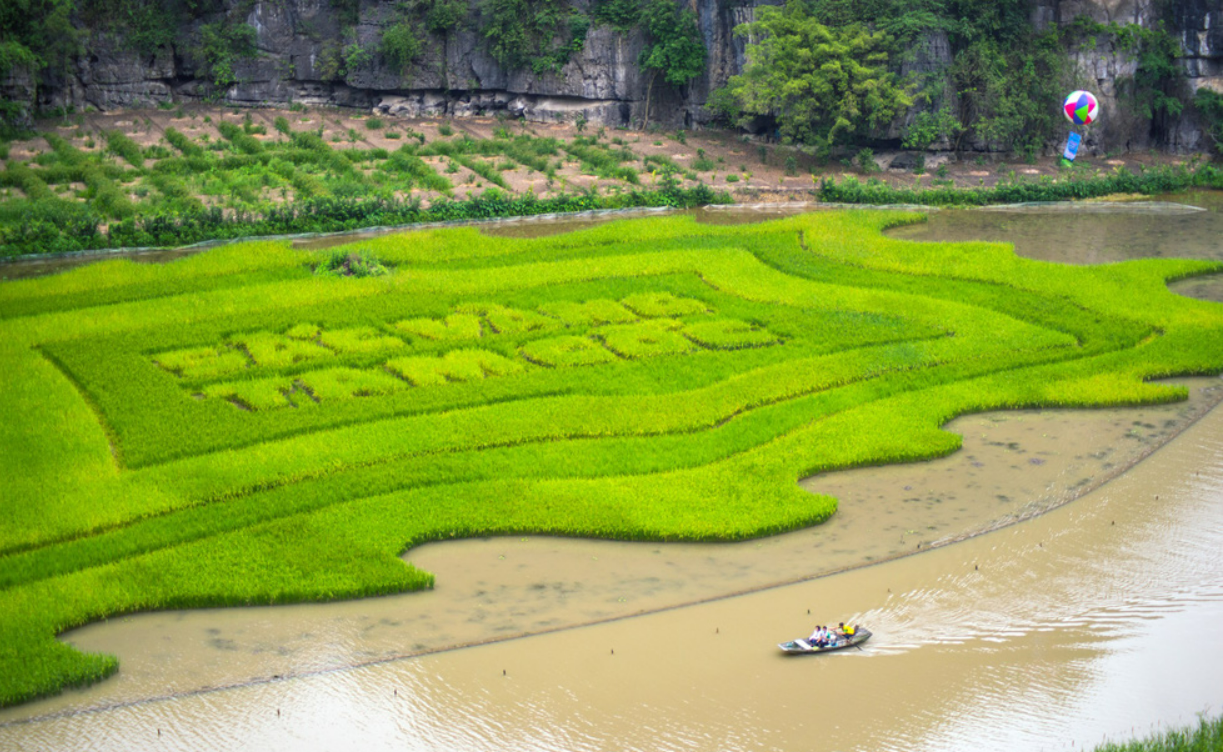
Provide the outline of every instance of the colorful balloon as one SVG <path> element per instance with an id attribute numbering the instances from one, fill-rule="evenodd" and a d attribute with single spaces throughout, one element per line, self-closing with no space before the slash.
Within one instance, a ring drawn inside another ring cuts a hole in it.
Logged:
<path id="1" fill-rule="evenodd" d="M 1077 125 L 1087 125 L 1093 122 L 1098 116 L 1098 103 L 1096 97 L 1089 92 L 1080 90 L 1071 93 L 1064 101 L 1063 110 L 1067 119 Z"/>

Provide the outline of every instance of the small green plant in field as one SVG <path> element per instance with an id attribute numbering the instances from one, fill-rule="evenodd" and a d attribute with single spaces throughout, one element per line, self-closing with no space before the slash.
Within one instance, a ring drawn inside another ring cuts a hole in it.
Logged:
<path id="1" fill-rule="evenodd" d="M 360 277 L 382 276 L 388 273 L 386 268 L 368 250 L 334 251 L 325 261 L 319 264 L 315 271 L 316 275 L 362 278 Z"/>
<path id="2" fill-rule="evenodd" d="M 715 170 L 717 166 L 713 160 L 707 157 L 704 149 L 698 147 L 697 152 L 697 157 L 693 160 L 691 165 L 693 170 L 704 172 Z"/>
<path id="3" fill-rule="evenodd" d="M 444 137 L 448 137 L 453 135 L 454 131 L 452 127 L 449 123 L 443 123 L 438 126 L 438 134 Z"/>
<path id="4" fill-rule="evenodd" d="M 144 155 L 138 144 L 125 134 L 119 131 L 112 130 L 104 133 L 110 151 L 120 156 L 138 170 L 144 166 Z"/>
<path id="5" fill-rule="evenodd" d="M 880 171 L 880 167 L 875 160 L 873 149 L 863 147 L 855 157 L 855 161 L 861 171 L 866 174 L 872 174 Z"/>
<path id="6" fill-rule="evenodd" d="M 379 118 L 375 117 L 370 117 L 365 120 L 365 127 L 370 130 L 382 130 L 385 126 L 384 122 Z"/>

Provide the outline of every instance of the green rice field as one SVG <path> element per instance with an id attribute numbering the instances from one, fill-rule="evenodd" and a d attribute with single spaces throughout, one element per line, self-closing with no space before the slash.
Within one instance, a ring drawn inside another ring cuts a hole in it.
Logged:
<path id="1" fill-rule="evenodd" d="M 163 266 L 106 260 L 58 276 L 0 283 L 0 705 L 11 705 L 104 678 L 118 668 L 114 656 L 86 655 L 55 639 L 68 628 L 134 611 L 352 598 L 432 587 L 433 577 L 399 558 L 406 550 L 431 540 L 527 533 L 650 541 L 740 540 L 815 525 L 834 515 L 838 501 L 799 489 L 801 477 L 838 468 L 929 459 L 956 451 L 961 439 L 939 427 L 964 413 L 1010 408 L 1131 405 L 1182 400 L 1186 392 L 1151 379 L 1223 372 L 1223 306 L 1169 293 L 1168 280 L 1223 271 L 1219 262 L 1159 259 L 1078 268 L 1020 259 L 1005 245 L 918 243 L 885 238 L 882 229 L 923 219 L 909 212 L 826 212 L 755 225 L 710 227 L 683 216 L 628 220 L 540 239 L 493 238 L 470 226 L 387 236 L 341 248 L 387 271 L 365 277 L 315 273 L 337 253 L 294 250 L 286 240 L 228 245 Z"/>

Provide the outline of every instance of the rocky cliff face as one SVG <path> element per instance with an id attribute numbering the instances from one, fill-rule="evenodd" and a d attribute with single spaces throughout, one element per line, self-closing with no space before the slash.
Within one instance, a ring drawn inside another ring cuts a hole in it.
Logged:
<path id="1" fill-rule="evenodd" d="M 1183 95 L 1190 95 L 1202 86 L 1223 93 L 1223 0 L 1179 0 L 1173 3 L 1160 3 L 1162 7 L 1158 13 L 1155 0 L 1039 0 L 1032 20 L 1039 27 L 1049 24 L 1066 24 L 1081 15 L 1102 23 L 1133 24 L 1153 28 L 1160 24 L 1180 41 L 1182 56 L 1179 61 L 1186 71 Z M 1120 88 L 1136 73 L 1137 61 L 1105 39 L 1093 49 L 1082 49 L 1072 57 L 1076 85 L 1095 92 L 1108 116 L 1086 138 L 1084 145 L 1093 150 L 1127 152 L 1158 147 L 1181 152 L 1208 150 L 1203 128 L 1191 106 L 1171 122 L 1155 124 L 1128 105 Z"/>
<path id="2" fill-rule="evenodd" d="M 528 70 L 507 70 L 492 57 L 479 33 L 461 27 L 442 38 L 437 35 L 406 74 L 390 69 L 379 54 L 371 54 L 348 71 L 334 65 L 343 31 L 331 0 L 223 0 L 218 14 L 193 21 L 177 31 L 175 46 L 144 56 L 112 35 L 96 33 L 89 38 L 88 51 L 67 75 L 43 80 L 38 106 L 91 106 L 102 110 L 213 98 L 239 105 L 306 103 L 371 109 L 393 116 L 432 115 L 458 117 L 501 113 L 538 122 L 583 119 L 611 126 L 638 126 L 646 113 L 647 74 L 636 64 L 645 41 L 640 33 L 620 33 L 604 27 L 591 28 L 582 50 L 557 72 L 537 75 Z M 1089 135 L 1088 147 L 1100 151 L 1140 150 L 1159 145 L 1176 151 L 1207 148 L 1192 108 L 1154 134 L 1148 119 L 1127 110 L 1117 84 L 1133 74 L 1137 63 L 1107 43 L 1074 54 L 1075 81 L 1099 95 L 1109 117 Z M 650 118 L 669 127 L 688 127 L 708 120 L 703 106 L 710 92 L 743 68 L 744 41 L 731 35 L 735 26 L 749 20 L 759 0 L 690 0 L 709 53 L 706 71 L 683 90 L 655 84 Z M 1181 42 L 1188 92 L 1206 86 L 1223 93 L 1223 0 L 1178 0 L 1161 12 L 1167 27 Z M 201 62 L 193 59 L 204 25 L 227 17 L 254 27 L 258 55 L 237 60 L 232 71 L 237 82 L 218 90 L 201 75 Z M 1064 24 L 1081 15 L 1103 22 L 1156 24 L 1156 0 L 1037 0 L 1032 21 L 1038 25 Z M 363 0 L 356 27 L 347 31 L 361 48 L 375 51 L 395 5 L 391 0 Z M 951 60 L 946 39 L 934 34 L 922 40 L 923 49 L 909 65 L 935 71 Z M 17 102 L 31 99 L 34 89 L 30 77 L 17 71 L 0 83 L 0 95 Z M 590 0 L 576 0 L 580 10 L 589 11 Z M 470 0 L 473 14 L 478 11 L 479 0 Z M 898 135 L 900 122 L 887 135 Z"/>

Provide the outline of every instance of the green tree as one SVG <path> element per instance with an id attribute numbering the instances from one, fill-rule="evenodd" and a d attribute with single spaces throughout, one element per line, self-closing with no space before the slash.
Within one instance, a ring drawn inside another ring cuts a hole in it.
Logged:
<path id="1" fill-rule="evenodd" d="M 468 6 L 460 0 L 426 0 L 425 5 L 424 15 L 425 25 L 431 33 L 448 33 L 459 25 L 468 14 Z"/>
<path id="2" fill-rule="evenodd" d="M 641 0 L 596 0 L 593 11 L 593 17 L 596 23 L 608 26 L 620 32 L 627 32 L 637 27 L 641 21 Z"/>
<path id="3" fill-rule="evenodd" d="M 483 20 L 480 32 L 489 45 L 489 51 L 498 62 L 510 69 L 529 67 L 537 74 L 558 71 L 575 53 L 583 48 L 590 21 L 586 15 L 575 10 L 568 0 L 484 0 L 481 9 Z"/>
<path id="4" fill-rule="evenodd" d="M 431 34 L 446 35 L 461 24 L 468 14 L 468 6 L 461 0 L 407 0 L 396 3 L 391 23 L 386 27 L 378 49 L 391 67 L 401 74 L 406 74 L 410 67 L 425 49 Z M 352 70 L 355 66 L 350 62 L 347 69 Z"/>
<path id="5" fill-rule="evenodd" d="M 79 21 L 90 30 L 107 30 L 118 34 L 125 44 L 145 55 L 151 55 L 168 45 L 174 44 L 177 27 L 183 22 L 190 9 L 186 3 L 167 0 L 75 0 Z"/>
<path id="6" fill-rule="evenodd" d="M 401 74 L 405 74 L 422 50 L 422 43 L 414 28 L 414 24 L 408 19 L 402 19 L 384 31 L 380 44 L 380 51 L 391 67 Z"/>
<path id="7" fill-rule="evenodd" d="M 668 84 L 679 86 L 685 85 L 704 71 L 707 53 L 696 22 L 696 16 L 690 9 L 678 7 L 673 0 L 651 0 L 641 8 L 641 21 L 649 40 L 643 49 L 640 58 L 640 65 L 651 73 L 647 87 L 644 124 L 648 126 L 650 104 L 654 84 L 660 72 Z"/>
<path id="8" fill-rule="evenodd" d="M 1153 135 L 1165 139 L 1172 126 L 1172 120 L 1182 112 L 1186 95 L 1184 88 L 1185 71 L 1177 59 L 1183 54 L 1180 42 L 1163 28 L 1162 23 L 1157 29 L 1145 28 L 1136 24 L 1122 26 L 1112 25 L 1111 29 L 1120 47 L 1134 57 L 1138 64 L 1131 83 L 1132 89 L 1126 92 L 1137 111 L 1152 121 Z"/>
<path id="9" fill-rule="evenodd" d="M 711 105 L 740 124 L 761 115 L 773 118 L 784 140 L 814 146 L 824 156 L 835 143 L 848 141 L 889 123 L 900 110 L 913 102 L 896 75 L 888 70 L 891 37 L 884 32 L 873 32 L 858 23 L 835 29 L 818 23 L 800 0 L 789 0 L 784 8 L 757 7 L 758 20 L 736 27 L 735 34 L 748 37 L 747 60 L 743 74 L 731 77 L 726 88 L 711 98 Z"/>
<path id="10" fill-rule="evenodd" d="M 75 8 L 72 0 L 0 0 L 0 79 L 19 69 L 25 69 L 34 74 L 47 69 L 66 71 L 71 59 L 78 51 L 78 33 L 71 23 L 71 16 Z M 27 114 L 23 104 L 0 99 L 0 131 L 6 131 Z"/>
<path id="11" fill-rule="evenodd" d="M 1195 106 L 1204 119 L 1206 135 L 1213 144 L 1217 152 L 1223 155 L 1223 95 L 1210 89 L 1204 87 L 1197 90 L 1193 102 Z"/>
<path id="12" fill-rule="evenodd" d="M 1054 134 L 1060 118 L 1058 107 L 1067 89 L 1067 57 L 1057 32 L 1053 30 L 1044 34 L 1004 40 L 992 35 L 977 38 L 957 53 L 950 70 L 951 79 L 959 96 L 961 121 L 965 126 L 964 132 L 972 132 L 985 141 L 1033 157 Z"/>
<path id="13" fill-rule="evenodd" d="M 232 67 L 241 59 L 253 57 L 256 53 L 256 29 L 245 23 L 230 23 L 228 18 L 201 26 L 201 42 L 198 51 L 203 63 L 203 74 L 211 79 L 218 95 L 238 80 Z"/>
<path id="14" fill-rule="evenodd" d="M 943 106 L 937 112 L 925 111 L 918 113 L 906 131 L 902 144 L 905 148 L 916 149 L 924 151 L 940 139 L 956 140 L 963 130 L 961 123 L 948 106 Z"/>

